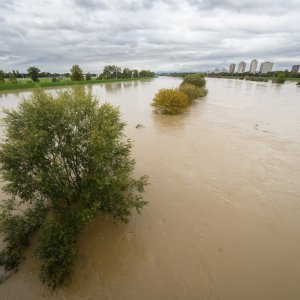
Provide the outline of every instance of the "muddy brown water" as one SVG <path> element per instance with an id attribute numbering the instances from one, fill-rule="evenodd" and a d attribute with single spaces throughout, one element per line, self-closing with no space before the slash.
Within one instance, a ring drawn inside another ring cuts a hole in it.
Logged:
<path id="1" fill-rule="evenodd" d="M 89 87 L 103 101 L 109 102 L 120 107 L 123 118 L 127 123 L 126 133 L 134 142 L 133 155 L 136 159 L 136 175 L 149 174 L 151 185 L 146 189 L 145 198 L 149 203 L 140 215 L 134 214 L 129 224 L 113 224 L 111 220 L 100 220 L 88 226 L 78 242 L 80 256 L 76 263 L 72 284 L 51 294 L 38 280 L 39 265 L 32 256 L 33 248 L 26 250 L 26 259 L 18 273 L 0 286 L 0 299 L 131 299 L 220 299 L 233 300 L 238 299 L 265 300 L 300 299 L 300 89 L 292 82 L 280 86 L 273 84 L 220 79 L 208 79 L 209 95 L 191 106 L 186 113 L 176 116 L 157 115 L 153 113 L 150 104 L 154 94 L 159 88 L 179 86 L 181 79 L 162 77 L 149 81 L 94 85 Z M 0 94 L 0 107 L 16 107 L 20 97 L 28 96 L 31 92 Z M 143 124 L 144 128 L 134 128 L 138 124 Z"/>

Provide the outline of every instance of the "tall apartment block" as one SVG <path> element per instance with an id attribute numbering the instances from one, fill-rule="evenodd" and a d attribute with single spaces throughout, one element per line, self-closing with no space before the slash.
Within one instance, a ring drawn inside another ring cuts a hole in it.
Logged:
<path id="1" fill-rule="evenodd" d="M 244 61 L 241 61 L 238 66 L 238 73 L 244 73 L 245 72 L 246 64 Z"/>
<path id="2" fill-rule="evenodd" d="M 235 71 L 235 65 L 236 64 L 232 63 L 229 68 L 229 73 L 234 73 Z"/>
<path id="3" fill-rule="evenodd" d="M 300 68 L 300 65 L 293 65 L 291 71 L 291 72 L 298 73 Z"/>
<path id="4" fill-rule="evenodd" d="M 260 67 L 260 71 L 259 72 L 264 74 L 265 73 L 272 72 L 273 64 L 274 63 L 268 62 L 263 62 L 265 63 L 261 63 Z"/>
<path id="5" fill-rule="evenodd" d="M 254 58 L 251 62 L 249 72 L 253 74 L 257 73 L 256 72 L 257 67 L 258 63 L 259 62 L 255 59 Z"/>

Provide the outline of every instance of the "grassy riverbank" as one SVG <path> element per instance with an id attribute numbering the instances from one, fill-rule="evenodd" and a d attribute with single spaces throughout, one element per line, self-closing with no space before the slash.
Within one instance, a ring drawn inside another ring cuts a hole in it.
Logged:
<path id="1" fill-rule="evenodd" d="M 14 84 L 15 83 L 10 83 L 0 84 L 0 92 L 19 90 L 22 90 L 38 88 L 60 87 L 64 87 L 78 85 L 93 84 L 108 83 L 128 81 L 147 80 L 154 78 L 152 77 L 142 77 L 140 78 L 131 78 L 109 79 L 96 79 L 77 81 L 73 81 L 69 79 L 63 79 L 60 81 L 56 82 L 52 82 L 51 79 L 41 79 L 39 83 L 29 82 L 25 80 L 18 80 L 18 82 Z"/>

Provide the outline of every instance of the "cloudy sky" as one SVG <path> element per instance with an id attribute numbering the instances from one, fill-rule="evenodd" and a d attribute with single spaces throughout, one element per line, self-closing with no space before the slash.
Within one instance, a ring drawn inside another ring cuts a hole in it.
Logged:
<path id="1" fill-rule="evenodd" d="M 87 72 L 100 72 L 105 64 L 116 64 L 122 67 L 148 68 L 157 71 L 205 70 L 226 67 L 232 62 L 243 60 L 249 63 L 252 58 L 256 58 L 260 61 L 268 60 L 274 62 L 277 69 L 290 69 L 292 64 L 300 63 L 300 0 L 96 0 L 6 0 L 0 4 L 0 69 L 25 71 L 29 66 L 38 66 L 42 71 L 59 72 L 67 72 L 73 63 L 77 63 Z"/>

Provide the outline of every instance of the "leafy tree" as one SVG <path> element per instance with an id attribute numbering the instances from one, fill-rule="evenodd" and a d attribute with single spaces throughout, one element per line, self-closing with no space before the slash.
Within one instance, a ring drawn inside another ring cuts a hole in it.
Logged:
<path id="1" fill-rule="evenodd" d="M 134 78 L 138 78 L 139 76 L 139 71 L 136 69 L 134 69 L 133 72 L 133 76 Z"/>
<path id="2" fill-rule="evenodd" d="M 92 78 L 92 74 L 91 73 L 87 73 L 86 76 L 86 80 L 91 80 Z"/>
<path id="3" fill-rule="evenodd" d="M 17 80 L 16 77 L 15 72 L 11 73 L 9 75 L 9 82 L 13 84 L 17 84 Z"/>
<path id="4" fill-rule="evenodd" d="M 197 98 L 205 96 L 207 94 L 207 90 L 204 88 L 200 88 L 194 85 L 187 83 L 183 83 L 182 85 L 181 83 L 179 90 L 188 96 L 190 104 L 193 100 L 197 99 Z"/>
<path id="5" fill-rule="evenodd" d="M 3 83 L 5 83 L 5 75 L 3 70 L 0 70 L 0 84 Z"/>
<path id="6" fill-rule="evenodd" d="M 122 77 L 125 78 L 131 78 L 132 76 L 132 71 L 128 68 L 124 68 L 122 73 Z"/>
<path id="7" fill-rule="evenodd" d="M 179 113 L 183 111 L 188 106 L 189 102 L 188 96 L 182 92 L 176 89 L 160 89 L 156 94 L 151 104 L 155 109 L 157 111 L 164 114 L 169 114 L 174 115 Z"/>
<path id="8" fill-rule="evenodd" d="M 80 81 L 84 80 L 84 77 L 82 69 L 78 66 L 80 65 L 73 65 L 70 71 L 71 71 L 71 75 L 70 76 L 71 80 L 76 81 Z"/>
<path id="9" fill-rule="evenodd" d="M 273 78 L 272 77 L 272 82 L 274 83 L 278 83 L 282 84 L 285 83 L 285 73 L 283 72 L 278 72 L 278 74 L 277 72 Z"/>
<path id="10" fill-rule="evenodd" d="M 31 79 L 34 82 L 38 82 L 38 78 L 40 70 L 41 69 L 39 69 L 35 67 L 31 67 L 27 69 L 28 75 Z"/>
<path id="11" fill-rule="evenodd" d="M 206 81 L 203 75 L 201 74 L 190 74 L 192 75 L 188 75 L 183 79 L 183 83 L 187 83 L 192 84 L 201 88 L 206 86 Z"/>
<path id="12" fill-rule="evenodd" d="M 2 277 L 3 281 L 16 271 L 21 261 L 23 251 L 29 244 L 33 233 L 40 229 L 40 236 L 36 250 L 36 256 L 43 261 L 39 278 L 52 289 L 70 282 L 74 262 L 78 254 L 76 247 L 77 238 L 87 224 L 97 218 L 111 215 L 114 219 L 127 222 L 134 208 L 139 212 L 146 203 L 141 197 L 148 179 L 144 176 L 138 179 L 132 178 L 135 162 L 130 156 L 131 142 L 125 139 L 123 133 L 125 124 L 121 121 L 118 109 L 108 104 L 100 105 L 94 97 L 81 86 L 71 91 L 59 91 L 54 95 L 38 90 L 29 99 L 21 101 L 18 110 L 7 111 L 4 120 L 6 127 L 6 137 L 0 147 L 0 169 L 3 178 L 7 183 L 4 189 L 11 197 L 2 206 L 0 218 L 0 232 L 7 246 L 0 253 L 0 265 L 4 266 L 5 272 Z"/>
<path id="13" fill-rule="evenodd" d="M 100 76 L 104 79 L 116 79 L 122 77 L 122 72 L 121 68 L 115 65 L 106 65 L 103 70 L 102 76 Z"/>

